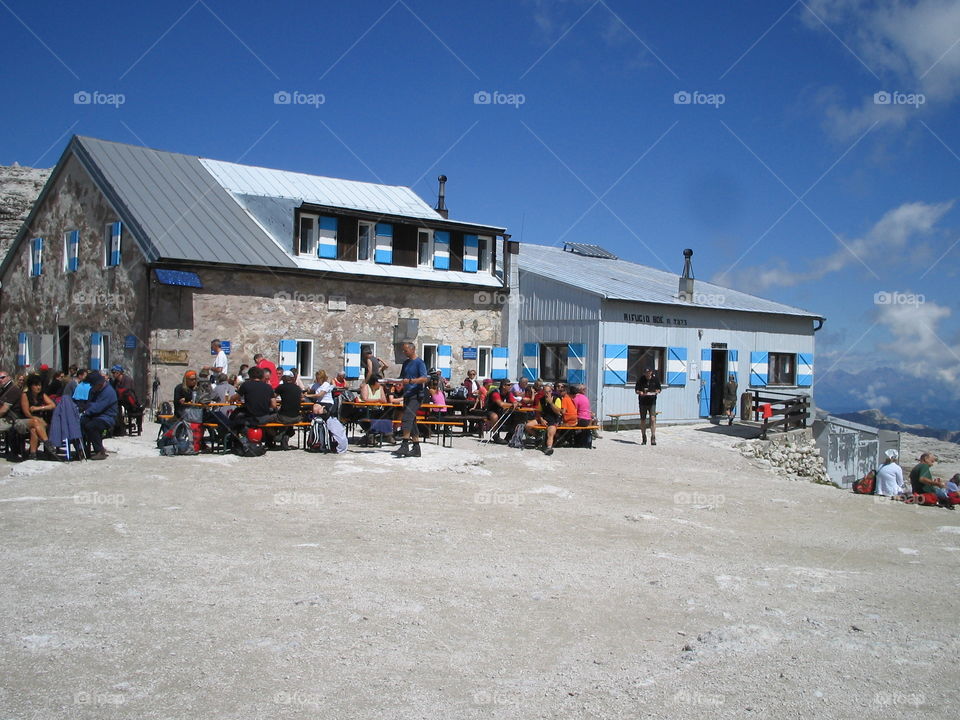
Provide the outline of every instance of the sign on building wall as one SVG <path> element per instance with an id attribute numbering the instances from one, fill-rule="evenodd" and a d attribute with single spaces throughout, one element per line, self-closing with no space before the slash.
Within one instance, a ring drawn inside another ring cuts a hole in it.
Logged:
<path id="1" fill-rule="evenodd" d="M 135 335 L 126 335 L 124 341 L 124 349 L 136 349 L 137 345 L 137 339 Z"/>
<path id="2" fill-rule="evenodd" d="M 153 358 L 152 362 L 156 364 L 181 365 L 188 365 L 188 351 L 184 350 L 158 350 L 153 351 Z"/>
<path id="3" fill-rule="evenodd" d="M 684 318 L 656 314 L 644 313 L 623 313 L 623 321 L 663 326 L 680 327 L 688 327 L 688 320 Z"/>
<path id="4" fill-rule="evenodd" d="M 478 351 L 477 347 L 462 347 L 462 360 L 478 360 Z"/>

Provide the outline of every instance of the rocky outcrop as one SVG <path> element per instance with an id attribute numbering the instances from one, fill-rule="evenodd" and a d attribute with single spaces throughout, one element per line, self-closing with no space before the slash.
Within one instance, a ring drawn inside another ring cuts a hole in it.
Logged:
<path id="1" fill-rule="evenodd" d="M 14 238 L 30 211 L 43 186 L 50 174 L 51 170 L 15 166 L 0 166 L 0 260 L 5 256 Z"/>
<path id="2" fill-rule="evenodd" d="M 813 440 L 803 436 L 789 436 L 776 441 L 768 440 L 750 440 L 739 443 L 735 446 L 744 457 L 756 459 L 778 471 L 780 475 L 791 479 L 806 480 L 820 484 L 833 484 L 829 477 L 823 460 Z"/>

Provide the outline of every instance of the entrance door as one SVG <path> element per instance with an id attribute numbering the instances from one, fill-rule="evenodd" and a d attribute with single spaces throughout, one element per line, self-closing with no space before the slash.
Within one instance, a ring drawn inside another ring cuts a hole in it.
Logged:
<path id="1" fill-rule="evenodd" d="M 723 414 L 723 391 L 727 376 L 727 368 L 728 352 L 725 346 L 723 349 L 714 348 L 711 352 L 710 400 L 710 416 L 718 416 Z"/>
<path id="2" fill-rule="evenodd" d="M 60 370 L 64 372 L 68 372 L 70 356 L 70 330 L 69 326 L 58 326 L 57 331 L 57 341 L 59 358 Z"/>

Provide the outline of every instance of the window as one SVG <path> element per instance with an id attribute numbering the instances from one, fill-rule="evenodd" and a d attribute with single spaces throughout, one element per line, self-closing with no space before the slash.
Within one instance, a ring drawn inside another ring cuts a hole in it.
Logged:
<path id="1" fill-rule="evenodd" d="M 627 384 L 635 383 L 645 370 L 649 368 L 653 370 L 656 377 L 662 384 L 666 384 L 666 379 L 664 371 L 665 365 L 665 348 L 661 347 L 633 346 L 628 346 Z"/>
<path id="2" fill-rule="evenodd" d="M 431 267 L 433 256 L 433 231 L 424 229 L 418 230 L 418 266 L 423 267 Z"/>
<path id="3" fill-rule="evenodd" d="M 796 357 L 794 354 L 782 353 L 776 353 L 770 352 L 769 357 L 768 375 L 769 373 L 768 385 L 796 385 Z"/>
<path id="4" fill-rule="evenodd" d="M 491 346 L 479 346 L 477 349 L 477 372 L 478 378 L 483 379 L 487 378 L 491 376 Z"/>
<path id="5" fill-rule="evenodd" d="M 31 241 L 29 263 L 29 275 L 32 277 L 38 277 L 42 275 L 43 238 L 33 238 Z"/>
<path id="6" fill-rule="evenodd" d="M 64 272 L 74 272 L 78 270 L 79 231 L 74 230 L 65 233 L 63 237 L 64 243 L 64 252 L 63 250 L 64 263 L 63 268 Z"/>
<path id="7" fill-rule="evenodd" d="M 548 382 L 567 381 L 567 373 L 568 345 L 564 343 L 560 344 L 545 344 L 540 344 L 540 359 L 539 370 L 540 378 Z"/>
<path id="8" fill-rule="evenodd" d="M 374 224 L 360 221 L 358 225 L 358 261 L 371 261 L 374 255 L 375 233 Z"/>
<path id="9" fill-rule="evenodd" d="M 107 223 L 104 228 L 104 263 L 105 267 L 112 267 L 119 266 L 121 262 L 121 246 L 122 222 Z"/>
<path id="10" fill-rule="evenodd" d="M 422 345 L 422 351 L 421 356 L 428 370 L 428 371 L 437 367 L 437 344 L 425 344 Z"/>
<path id="11" fill-rule="evenodd" d="M 297 370 L 300 377 L 308 379 L 311 379 L 313 375 L 313 340 L 296 340 L 296 354 Z"/>
<path id="12" fill-rule="evenodd" d="M 478 256 L 477 260 L 478 266 L 478 272 L 490 272 L 492 240 L 490 236 L 478 236 Z"/>
<path id="13" fill-rule="evenodd" d="M 298 255 L 316 256 L 317 236 L 317 224 L 318 218 L 314 215 L 301 214 L 299 218 L 298 247 Z"/>

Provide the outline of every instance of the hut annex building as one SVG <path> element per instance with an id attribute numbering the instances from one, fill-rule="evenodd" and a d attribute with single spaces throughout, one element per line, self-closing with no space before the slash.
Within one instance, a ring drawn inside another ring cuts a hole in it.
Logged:
<path id="1" fill-rule="evenodd" d="M 585 383 L 594 411 L 602 420 L 607 414 L 637 412 L 634 383 L 646 367 L 653 368 L 664 387 L 656 404 L 663 420 L 691 420 L 721 415 L 723 386 L 730 373 L 737 378 L 739 394 L 751 388 L 772 396 L 813 395 L 814 333 L 823 325 L 823 316 L 693 279 L 691 250 L 686 250 L 682 276 L 619 259 L 598 245 L 566 243 L 562 248 L 524 244 L 511 274 L 510 316 L 511 357 L 518 359 L 514 370 L 528 377 Z"/>
<path id="2" fill-rule="evenodd" d="M 409 189 L 249 166 L 77 136 L 71 139 L 0 268 L 0 366 L 14 368 L 86 366 L 106 370 L 117 362 L 130 370 L 142 398 L 159 379 L 158 399 L 170 399 L 185 370 L 211 364 L 210 340 L 223 340 L 232 373 L 258 353 L 309 378 L 318 369 L 360 377 L 360 353 L 367 347 L 387 362 L 399 362 L 398 343 L 413 340 L 427 363 L 457 384 L 471 368 L 481 377 L 525 377 L 584 383 L 597 417 L 636 410 L 635 380 L 647 365 L 657 371 L 664 388 L 658 402 L 662 420 L 690 420 L 719 414 L 723 383 L 730 372 L 737 377 L 740 393 L 749 388 L 810 395 L 813 387 L 814 334 L 824 320 L 817 314 L 695 280 L 688 255 L 683 277 L 619 259 L 598 246 L 570 242 L 559 248 L 516 243 L 502 227 L 448 219 L 442 176 L 436 209 Z"/>
<path id="3" fill-rule="evenodd" d="M 309 378 L 320 368 L 332 375 L 345 368 L 349 377 L 359 377 L 361 351 L 367 346 L 388 363 L 397 361 L 398 342 L 413 340 L 428 364 L 457 380 L 473 367 L 483 376 L 508 374 L 507 341 L 503 334 L 502 304 L 513 245 L 502 227 L 447 219 L 442 181 L 436 210 L 406 187 L 373 184 L 254 167 L 77 136 L 69 142 L 0 268 L 0 362 L 6 368 L 67 367 L 71 364 L 106 370 L 117 362 L 129 370 L 143 399 L 157 378 L 159 399 L 170 399 L 185 369 L 211 365 L 211 339 L 223 340 L 232 373 L 258 353 Z"/>

